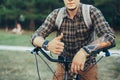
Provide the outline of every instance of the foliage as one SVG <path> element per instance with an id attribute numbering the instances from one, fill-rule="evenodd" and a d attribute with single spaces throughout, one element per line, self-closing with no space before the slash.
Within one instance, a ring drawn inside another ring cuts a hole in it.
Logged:
<path id="1" fill-rule="evenodd" d="M 36 21 L 35 23 L 39 21 L 39 22 L 43 21 L 48 14 L 49 13 L 55 8 L 62 6 L 62 2 L 57 0 L 51 0 L 53 1 L 49 0 L 0 0 L 0 13 L 1 11 L 0 16 L 0 26 L 4 27 L 9 26 L 15 26 L 16 22 L 21 22 L 22 26 L 27 27 L 25 26 L 29 26 L 30 22 L 35 21 Z M 12 24 L 15 24 L 13 25 L 11 25 L 11 24 L 12 21 Z"/>
<path id="2" fill-rule="evenodd" d="M 1 0 L 0 3 L 0 12 L 3 12 L 1 13 L 0 13 L 0 17 L 4 15 L 5 15 L 6 18 L 12 19 L 18 17 L 22 14 L 23 15 L 27 18 L 32 19 L 34 19 L 38 17 L 39 18 L 43 18 L 41 17 L 45 16 L 52 10 L 58 6 L 62 5 L 60 4 L 61 3 L 57 1 L 59 0 L 50 1 L 52 0 L 15 0 L 17 1 L 13 0 Z M 42 16 L 39 16 L 40 15 Z"/>
<path id="3" fill-rule="evenodd" d="M 120 0 L 95 0 L 95 4 L 99 9 L 100 7 L 100 9 L 103 13 L 107 20 L 111 25 L 113 28 L 117 30 L 120 29 L 119 24 L 120 26 L 120 7 L 119 3 L 120 5 Z"/>
<path id="4" fill-rule="evenodd" d="M 0 0 L 0 26 L 4 27 L 9 26 L 7 27 L 12 26 L 14 26 L 18 21 L 22 23 L 24 26 L 24 28 L 30 24 L 31 22 L 35 22 L 35 26 L 39 26 L 50 12 L 56 8 L 62 7 L 64 5 L 62 0 Z M 113 26 L 119 26 L 120 24 L 120 4 L 119 6 L 120 0 L 81 0 L 82 3 L 86 3 L 95 5 L 96 6 L 101 9 L 101 10 L 105 16 L 112 26 L 115 25 Z M 120 27 L 116 27 L 118 28 Z M 110 13 L 112 14 L 109 14 Z"/>

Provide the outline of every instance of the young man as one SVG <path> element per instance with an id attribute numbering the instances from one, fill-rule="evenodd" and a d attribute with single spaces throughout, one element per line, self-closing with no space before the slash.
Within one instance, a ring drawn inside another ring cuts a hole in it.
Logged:
<path id="1" fill-rule="evenodd" d="M 96 55 L 91 55 L 95 52 L 101 49 L 103 49 L 110 46 L 115 44 L 114 41 L 114 36 L 113 32 L 100 11 L 101 10 L 99 10 L 93 6 L 90 7 L 90 17 L 92 21 L 92 27 L 87 27 L 84 21 L 82 13 L 82 2 L 81 4 L 79 0 L 63 0 L 65 5 L 65 9 L 64 14 L 63 21 L 62 21 L 60 29 L 58 31 L 58 27 L 55 24 L 56 18 L 58 13 L 60 9 L 56 9 L 51 13 L 48 16 L 45 21 L 37 30 L 33 35 L 32 38 L 32 44 L 35 46 L 41 47 L 52 52 L 52 53 L 66 57 L 72 58 L 72 62 L 69 66 L 69 79 L 67 80 L 71 80 L 74 75 L 75 74 L 79 74 L 81 75 L 81 79 L 79 80 L 97 80 L 97 67 L 96 65 L 92 68 L 84 71 L 85 67 L 90 68 L 96 61 L 95 59 Z M 63 80 L 64 78 L 64 68 L 62 64 L 58 63 L 57 66 L 55 74 L 56 76 L 53 77 L 53 80 Z M 45 36 L 46 38 L 51 32 L 55 31 L 56 29 L 57 33 L 58 36 L 53 39 L 54 40 L 49 41 L 45 40 Z M 94 41 L 94 37 L 93 32 L 95 31 L 98 37 L 98 39 Z M 86 59 L 88 60 L 86 63 Z"/>

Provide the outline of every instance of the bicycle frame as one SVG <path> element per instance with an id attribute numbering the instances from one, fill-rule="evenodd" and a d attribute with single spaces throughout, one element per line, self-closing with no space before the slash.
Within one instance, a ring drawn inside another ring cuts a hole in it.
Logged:
<path id="1" fill-rule="evenodd" d="M 54 62 L 56 62 L 63 63 L 65 67 L 65 75 L 64 80 L 68 80 L 68 67 L 69 63 L 73 62 L 72 61 L 62 57 L 58 57 L 58 59 L 54 59 L 49 56 L 42 48 L 36 47 L 30 52 L 33 54 L 37 54 L 38 56 L 39 52 L 38 54 L 39 50 L 43 56 L 44 54 L 44 58 L 45 56 L 49 61 Z M 102 52 L 105 52 L 105 56 L 108 56 L 106 57 L 110 56 L 110 52 L 106 49 Z M 97 62 L 98 62 L 104 57 L 102 57 L 96 62 L 97 65 Z M 76 80 L 79 80 L 79 77 L 77 75 Z M 37 66 L 37 68 L 38 68 L 38 67 Z M 39 73 L 38 74 L 39 76 Z M 40 79 L 39 78 L 39 80 L 40 80 Z"/>

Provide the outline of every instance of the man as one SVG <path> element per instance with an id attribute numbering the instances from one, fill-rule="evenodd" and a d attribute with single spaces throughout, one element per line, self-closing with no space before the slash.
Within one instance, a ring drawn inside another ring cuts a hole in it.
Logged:
<path id="1" fill-rule="evenodd" d="M 94 67 L 90 68 L 91 66 L 95 64 L 96 61 L 95 60 L 96 55 L 92 54 L 98 51 L 113 45 L 115 44 L 114 41 L 114 36 L 113 32 L 104 18 L 101 12 L 96 8 L 92 6 L 90 8 L 90 15 L 92 22 L 92 27 L 87 27 L 84 21 L 81 8 L 82 6 L 82 2 L 81 4 L 79 0 L 63 0 L 65 5 L 64 17 L 60 28 L 59 31 L 56 25 L 55 27 L 55 21 L 58 13 L 60 9 L 56 9 L 51 13 L 48 16 L 45 21 L 32 36 L 32 44 L 35 46 L 41 47 L 52 52 L 52 53 L 66 57 L 73 58 L 72 61 L 72 62 L 69 66 L 69 80 L 71 80 L 75 73 L 76 74 L 80 74 L 81 76 L 80 80 L 97 80 L 97 66 L 95 65 Z M 64 78 L 64 68 L 62 64 L 58 63 L 57 66 L 56 70 L 55 75 L 53 78 L 53 80 L 63 80 Z M 58 36 L 53 39 L 54 40 L 49 41 L 45 40 L 45 36 L 46 38 L 51 32 L 55 31 L 56 29 L 57 33 Z M 98 39 L 94 41 L 93 40 L 94 35 L 93 34 L 94 30 L 95 31 L 98 37 Z M 84 70 L 87 68 L 89 70 Z M 87 58 L 87 62 L 86 60 Z"/>

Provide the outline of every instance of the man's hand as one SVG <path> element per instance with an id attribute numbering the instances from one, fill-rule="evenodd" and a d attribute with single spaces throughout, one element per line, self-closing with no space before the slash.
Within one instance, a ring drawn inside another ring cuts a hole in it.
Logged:
<path id="1" fill-rule="evenodd" d="M 80 50 L 80 52 L 79 50 L 75 56 L 74 56 L 71 66 L 71 71 L 74 73 L 79 73 L 77 72 L 84 69 L 84 65 L 86 60 L 86 57 L 90 55 L 88 54 L 87 53 L 82 47 Z"/>
<path id="2" fill-rule="evenodd" d="M 52 52 L 53 53 L 57 54 L 61 54 L 61 51 L 62 53 L 64 48 L 64 44 L 65 43 L 61 42 L 61 40 L 63 37 L 63 33 L 60 33 L 62 34 L 56 37 L 51 41 L 48 43 L 48 50 Z"/>

